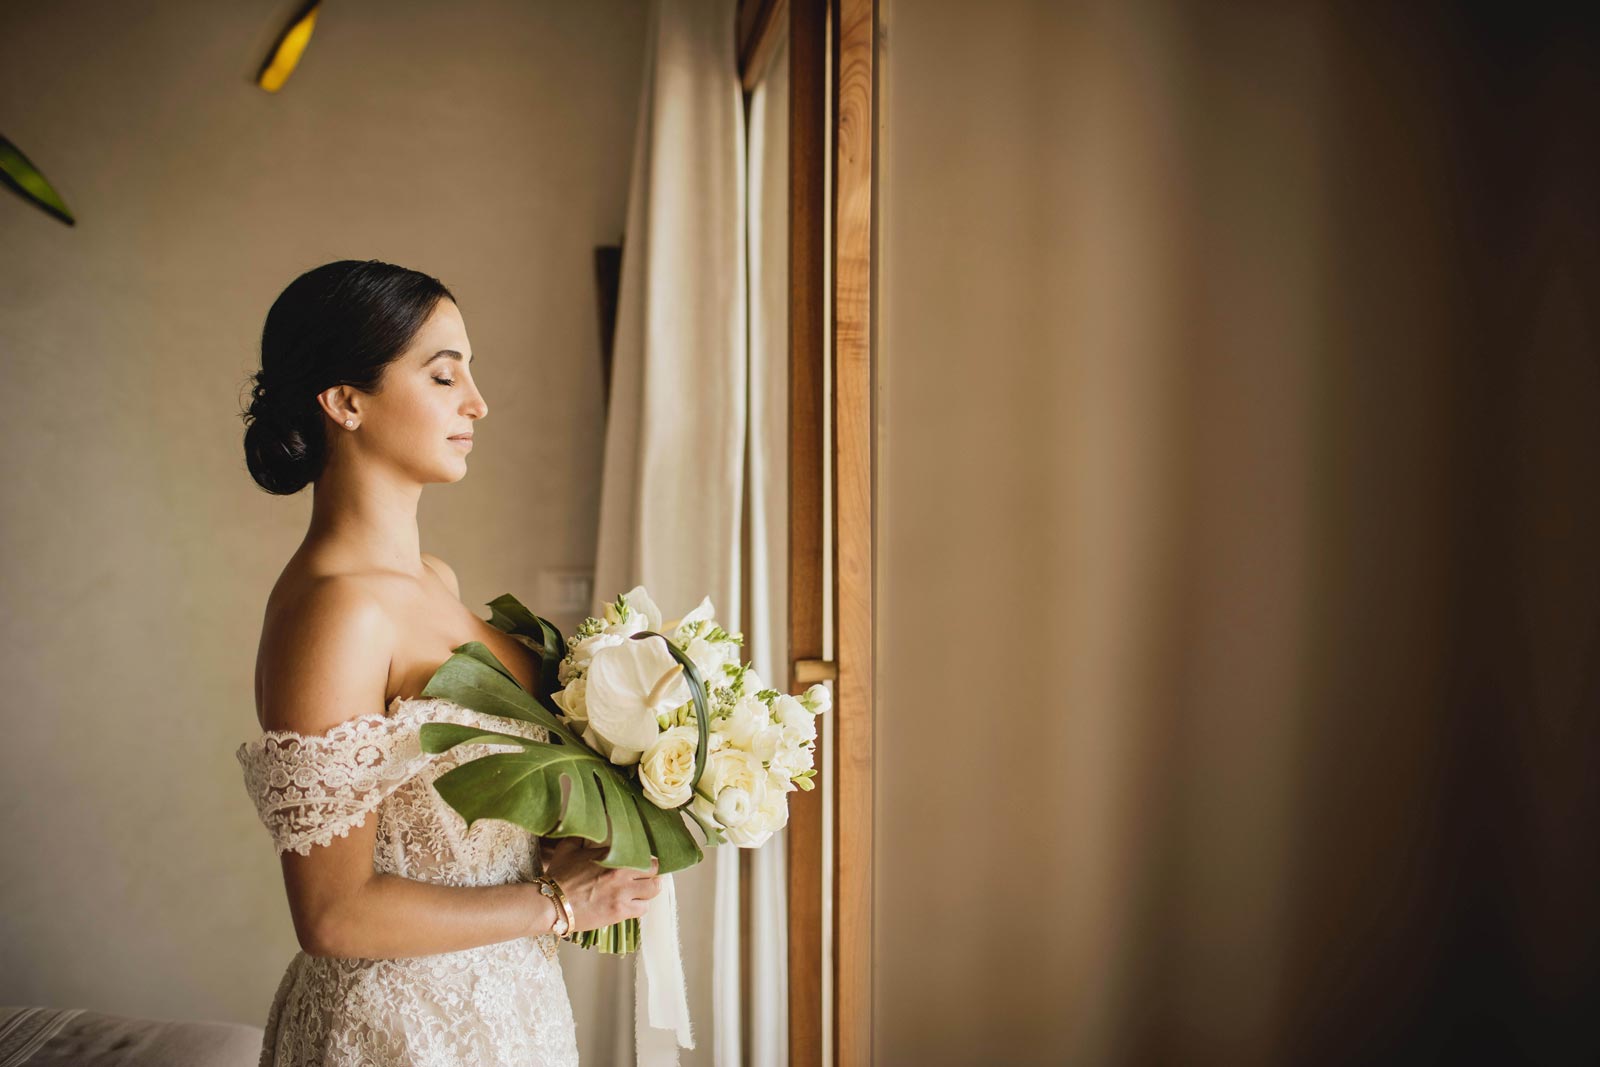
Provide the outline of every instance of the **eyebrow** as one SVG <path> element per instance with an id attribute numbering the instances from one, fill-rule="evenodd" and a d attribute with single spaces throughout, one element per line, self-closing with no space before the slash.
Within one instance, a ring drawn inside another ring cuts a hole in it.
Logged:
<path id="1" fill-rule="evenodd" d="M 424 368 L 441 357 L 447 357 L 455 360 L 459 362 L 462 358 L 461 352 L 455 350 L 448 349 L 444 350 L 440 350 L 423 363 Z M 467 357 L 467 363 L 469 364 L 475 359 L 475 355 Z"/>

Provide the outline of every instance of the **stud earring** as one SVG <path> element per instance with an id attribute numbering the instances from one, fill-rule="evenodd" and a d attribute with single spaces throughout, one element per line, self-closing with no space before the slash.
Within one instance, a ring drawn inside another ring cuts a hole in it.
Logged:
<path id="1" fill-rule="evenodd" d="M 347 427 L 353 428 L 355 424 L 354 419 L 345 419 L 344 425 Z"/>

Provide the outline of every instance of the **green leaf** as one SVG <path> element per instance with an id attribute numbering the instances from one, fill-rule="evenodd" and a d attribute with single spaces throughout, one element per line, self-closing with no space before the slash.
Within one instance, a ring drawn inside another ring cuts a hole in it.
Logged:
<path id="1" fill-rule="evenodd" d="M 560 688 L 558 669 L 568 650 L 560 630 L 547 620 L 530 611 L 508 592 L 487 603 L 491 611 L 490 623 L 505 633 L 527 637 L 541 660 L 537 696 L 546 697 Z"/>
<path id="2" fill-rule="evenodd" d="M 17 146 L 4 136 L 0 136 L 0 182 L 12 189 L 25 199 L 70 226 L 75 224 L 75 219 L 56 190 Z"/>
<path id="3" fill-rule="evenodd" d="M 648 869 L 651 855 L 651 844 L 646 833 L 640 807 L 649 804 L 641 795 L 635 796 L 617 774 L 597 775 L 603 794 L 607 812 L 611 819 L 610 849 L 605 857 L 598 862 L 603 866 Z"/>
<path id="4" fill-rule="evenodd" d="M 680 810 L 692 818 L 701 829 L 706 838 L 708 843 L 715 845 L 726 844 L 726 837 L 713 824 L 709 823 L 698 814 L 690 807 L 685 806 Z"/>
<path id="5" fill-rule="evenodd" d="M 423 752 L 435 754 L 445 752 L 461 744 L 477 743 L 514 744 L 525 748 L 542 743 L 524 737 L 482 730 L 454 723 L 425 723 L 418 732 Z"/>
<path id="6" fill-rule="evenodd" d="M 691 866 L 702 858 L 702 853 L 684 824 L 682 815 L 675 810 L 665 811 L 646 800 L 638 809 L 643 818 L 650 837 L 652 850 L 659 860 L 661 874 Z"/>
<path id="7" fill-rule="evenodd" d="M 486 646 L 476 640 L 457 647 L 450 658 L 437 669 L 422 691 L 422 697 L 446 699 L 486 714 L 534 723 L 571 744 L 582 744 L 550 709 L 525 690 L 510 672 Z"/>

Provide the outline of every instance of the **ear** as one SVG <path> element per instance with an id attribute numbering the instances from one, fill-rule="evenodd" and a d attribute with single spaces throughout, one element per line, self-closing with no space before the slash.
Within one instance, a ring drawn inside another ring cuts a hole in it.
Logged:
<path id="1" fill-rule="evenodd" d="M 360 392 L 347 385 L 338 385 L 325 390 L 318 394 L 317 401 L 326 414 L 338 424 L 343 425 L 347 419 L 354 419 L 359 426 L 362 414 L 359 408 Z"/>

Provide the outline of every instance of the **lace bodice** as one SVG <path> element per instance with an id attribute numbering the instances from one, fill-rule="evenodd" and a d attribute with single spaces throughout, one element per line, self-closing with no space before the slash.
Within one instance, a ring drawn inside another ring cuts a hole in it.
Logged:
<path id="1" fill-rule="evenodd" d="M 546 934 L 450 953 L 399 959 L 351 959 L 297 954 L 286 972 L 268 1015 L 262 1067 L 443 1067 L 458 1064 L 577 1064 L 572 1014 L 552 937 Z M 470 828 L 433 788 L 434 779 L 458 765 L 491 753 L 516 750 L 512 744 L 466 743 L 440 755 L 422 752 L 418 732 L 426 722 L 450 722 L 542 741 L 548 736 L 541 726 L 478 713 L 446 699 L 397 697 L 386 711 L 349 719 L 321 736 L 271 730 L 236 749 L 249 794 L 278 851 L 307 855 L 377 815 L 374 870 L 420 881 L 459 886 L 485 886 L 528 880 L 538 868 L 538 839 L 526 830 L 501 820 L 481 819 Z"/>

